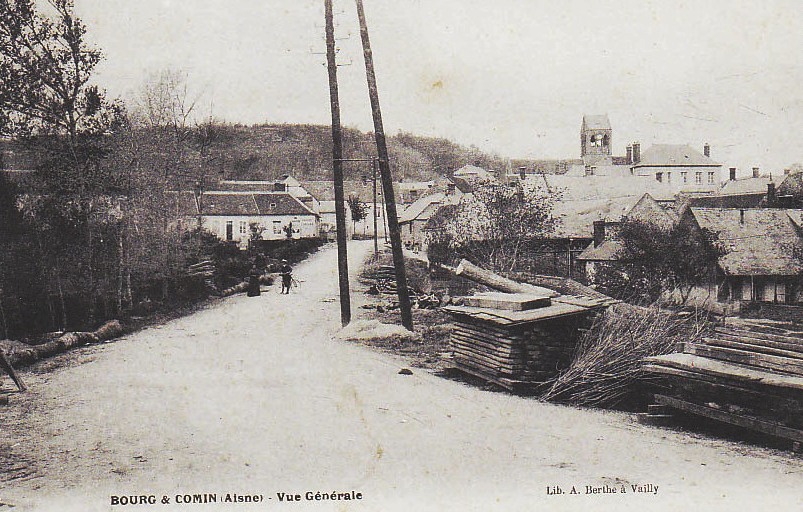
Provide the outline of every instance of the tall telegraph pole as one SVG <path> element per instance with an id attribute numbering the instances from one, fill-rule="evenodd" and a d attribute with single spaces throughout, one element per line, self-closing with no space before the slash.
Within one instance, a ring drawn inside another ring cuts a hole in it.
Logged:
<path id="1" fill-rule="evenodd" d="M 341 322 L 344 326 L 351 322 L 351 314 L 346 236 L 346 219 L 345 215 L 342 161 L 342 137 L 337 77 L 336 49 L 335 44 L 332 0 L 325 0 L 326 36 L 328 77 L 329 83 L 332 120 L 333 158 L 333 172 L 335 199 L 337 244 L 338 248 L 338 265 L 341 317 Z"/>
<path id="2" fill-rule="evenodd" d="M 373 119 L 378 158 L 378 162 L 381 175 L 393 256 L 402 325 L 409 330 L 413 329 L 412 315 L 399 227 L 393 187 L 393 179 L 389 164 L 388 154 L 382 119 L 371 48 L 362 0 L 356 0 L 366 71 L 368 87 Z"/>
<path id="3" fill-rule="evenodd" d="M 378 163 L 377 159 L 372 160 L 373 182 L 373 228 L 374 250 L 374 259 L 378 261 L 378 232 L 377 219 L 378 215 L 377 208 L 377 175 Z"/>

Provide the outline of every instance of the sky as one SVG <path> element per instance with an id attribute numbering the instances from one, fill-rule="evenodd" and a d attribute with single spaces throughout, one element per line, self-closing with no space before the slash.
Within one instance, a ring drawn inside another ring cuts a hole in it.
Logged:
<path id="1" fill-rule="evenodd" d="M 612 125 L 614 154 L 624 155 L 626 145 L 638 140 L 643 149 L 654 143 L 690 144 L 699 150 L 709 141 L 714 159 L 746 176 L 755 165 L 765 173 L 779 173 L 790 164 L 803 161 L 803 29 L 803 7 L 799 0 L 662 0 L 493 0 L 365 0 L 385 129 L 389 135 L 401 131 L 446 138 L 512 158 L 579 158 L 579 130 L 583 114 L 608 114 Z M 329 124 L 330 117 L 325 55 L 323 0 L 75 0 L 77 12 L 88 26 L 90 40 L 104 51 L 105 59 L 98 67 L 96 81 L 113 96 L 131 97 L 151 75 L 167 69 L 183 72 L 206 112 L 223 121 L 246 123 L 277 122 Z M 335 0 L 342 124 L 369 131 L 372 127 L 355 5 L 352 0 Z"/>

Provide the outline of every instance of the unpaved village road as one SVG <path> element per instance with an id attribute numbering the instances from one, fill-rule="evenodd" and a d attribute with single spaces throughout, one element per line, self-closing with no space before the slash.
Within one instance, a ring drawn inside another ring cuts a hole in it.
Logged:
<path id="1" fill-rule="evenodd" d="M 109 344 L 80 350 L 23 373 L 32 391 L 14 397 L 12 406 L 2 409 L 0 510 L 105 510 L 314 510 L 318 511 L 521 510 L 803 510 L 803 463 L 791 454 L 640 425 L 627 414 L 574 409 L 477 389 L 415 369 L 411 376 L 397 374 L 404 360 L 332 338 L 339 326 L 334 248 L 328 247 L 297 268 L 300 290 L 289 296 L 279 295 L 275 288 L 258 298 L 231 297 L 192 315 L 129 336 Z M 167 495 L 171 505 L 111 507 L 110 495 Z M 320 502 L 304 500 L 304 492 L 361 491 L 362 501 Z M 265 502 L 248 505 L 220 504 L 226 493 L 263 494 Z M 217 493 L 218 504 L 177 505 L 175 495 Z M 586 487 L 607 485 L 628 493 L 585 495 Z M 574 484 L 581 495 L 547 496 L 546 487 L 556 485 L 568 492 Z M 352 262 L 365 255 L 371 243 L 354 243 L 350 248 Z M 657 484 L 657 494 L 633 493 L 632 484 Z M 277 492 L 303 495 L 300 503 L 279 502 Z"/>

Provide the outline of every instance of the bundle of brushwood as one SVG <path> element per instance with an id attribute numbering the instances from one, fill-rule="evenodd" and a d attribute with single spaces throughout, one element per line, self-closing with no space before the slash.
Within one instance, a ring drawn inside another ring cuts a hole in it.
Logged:
<path id="1" fill-rule="evenodd" d="M 706 313 L 696 313 L 680 316 L 656 307 L 644 308 L 622 303 L 614 305 L 596 319 L 592 326 L 582 337 L 577 346 L 573 360 L 569 367 L 557 377 L 542 398 L 551 401 L 606 408 L 620 406 L 634 398 L 638 392 L 638 384 L 646 375 L 642 367 L 644 358 L 675 352 L 679 342 L 701 340 L 711 328 Z"/>
<path id="2" fill-rule="evenodd" d="M 803 442 L 803 332 L 797 327 L 739 321 L 739 323 L 717 327 L 713 333 L 701 340 L 687 340 L 680 353 L 648 358 L 645 370 L 659 379 L 661 386 L 654 395 L 656 405 L 736 425 L 750 430 L 793 441 L 799 447 Z"/>

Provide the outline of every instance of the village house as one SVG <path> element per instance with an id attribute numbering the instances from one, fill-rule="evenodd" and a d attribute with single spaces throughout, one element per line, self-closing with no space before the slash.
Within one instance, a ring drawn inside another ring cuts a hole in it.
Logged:
<path id="1" fill-rule="evenodd" d="M 198 226 L 223 241 L 236 243 L 242 249 L 247 248 L 250 240 L 281 240 L 289 238 L 316 238 L 320 235 L 319 215 L 313 211 L 290 193 L 270 191 L 263 192 L 257 191 L 244 192 L 238 191 L 208 191 L 201 194 L 179 193 L 178 214 L 184 219 L 182 224 L 185 228 Z"/>
<path id="2" fill-rule="evenodd" d="M 621 218 L 615 221 L 597 220 L 593 222 L 593 240 L 576 258 L 578 267 L 590 282 L 593 282 L 598 270 L 598 266 L 617 262 L 621 256 L 624 247 L 618 236 L 618 227 L 627 220 L 637 221 L 655 225 L 667 230 L 671 229 L 678 220 L 677 216 L 672 209 L 654 199 L 649 193 L 645 193 Z"/>
<path id="3" fill-rule="evenodd" d="M 364 180 L 344 180 L 344 200 L 354 198 L 365 206 L 366 217 L 356 222 L 352 220 L 351 211 L 347 212 L 346 219 L 351 235 L 357 237 L 373 237 L 375 225 L 378 236 L 385 237 L 387 230 L 387 213 L 384 205 L 382 185 L 381 181 L 377 179 L 376 194 L 376 203 L 373 194 L 374 189 L 372 179 Z M 334 226 L 334 184 L 331 180 L 301 181 L 302 188 L 322 203 L 329 204 L 326 223 Z M 398 198 L 398 183 L 394 183 L 394 189 Z M 329 233 L 335 232 L 333 226 Z"/>
<path id="4" fill-rule="evenodd" d="M 426 249 L 426 233 L 425 228 L 430 219 L 442 207 L 448 204 L 455 204 L 455 196 L 450 196 L 440 192 L 425 196 L 414 202 L 406 208 L 399 218 L 399 225 L 403 244 L 412 250 L 419 251 Z"/>
<path id="5" fill-rule="evenodd" d="M 797 304 L 803 302 L 803 289 L 801 285 L 801 272 L 803 268 L 803 241 L 800 230 L 803 225 L 803 210 L 771 208 L 730 209 L 710 208 L 687 208 L 679 222 L 688 223 L 695 228 L 707 230 L 716 235 L 725 252 L 716 263 L 716 271 L 708 282 L 694 290 L 693 295 L 697 300 L 713 300 L 737 304 L 744 302 L 766 302 L 782 304 Z"/>
<path id="6" fill-rule="evenodd" d="M 689 194 L 712 194 L 717 192 L 720 186 L 722 165 L 710 159 L 710 145 L 704 144 L 703 154 L 688 145 L 678 144 L 654 144 L 642 154 L 634 149 L 631 171 L 634 176 L 650 177 L 659 182 L 664 182 L 670 185 L 675 193 L 683 191 Z"/>

